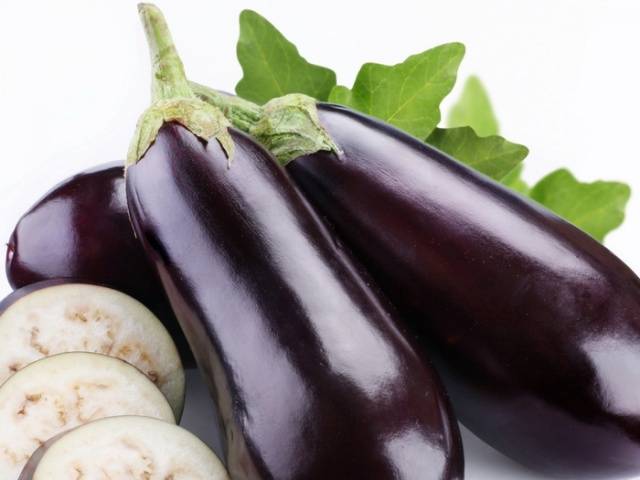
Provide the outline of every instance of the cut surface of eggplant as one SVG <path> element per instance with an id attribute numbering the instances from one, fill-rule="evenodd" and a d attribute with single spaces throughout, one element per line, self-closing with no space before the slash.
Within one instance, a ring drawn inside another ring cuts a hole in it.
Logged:
<path id="1" fill-rule="evenodd" d="M 155 383 L 172 405 L 176 418 L 180 418 L 184 403 L 185 387 L 184 371 L 176 348 L 166 329 L 153 313 L 138 301 L 120 292 L 100 286 L 59 281 L 48 281 L 34 284 L 16 291 L 0 303 L 0 385 L 21 368 L 40 358 L 66 352 L 79 351 L 98 353 L 119 358 L 135 366 Z"/>
<path id="2" fill-rule="evenodd" d="M 219 459 L 201 440 L 183 428 L 152 418 L 136 416 L 122 416 L 99 420 L 82 426 L 60 437 L 34 455 L 26 466 L 19 480 L 105 479 L 113 480 L 228 480 L 227 474 Z"/>
<path id="3" fill-rule="evenodd" d="M 15 480 L 33 452 L 50 438 L 75 427 L 104 417 L 127 415 L 139 415 L 157 418 L 171 423 L 175 422 L 172 410 L 165 397 L 151 381 L 134 367 L 121 360 L 99 354 L 74 352 L 61 354 L 39 360 L 24 368 L 7 380 L 0 389 L 0 478 L 4 480 Z"/>

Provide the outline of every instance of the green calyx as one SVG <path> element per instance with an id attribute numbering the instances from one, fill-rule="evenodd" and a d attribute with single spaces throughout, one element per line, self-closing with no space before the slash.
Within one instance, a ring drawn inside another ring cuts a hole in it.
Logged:
<path id="1" fill-rule="evenodd" d="M 262 115 L 259 121 L 251 128 L 250 133 L 273 154 L 283 166 L 298 157 L 322 151 L 332 151 L 339 155 L 340 150 L 328 133 L 321 125 L 318 117 L 316 100 L 303 94 L 291 94 L 268 101 L 262 108 Z"/>
<path id="2" fill-rule="evenodd" d="M 127 167 L 137 163 L 155 140 L 160 129 L 166 122 L 176 122 L 188 129 L 195 135 L 207 141 L 215 139 L 219 142 L 229 158 L 231 158 L 234 150 L 234 143 L 227 129 L 231 125 L 222 112 L 214 107 L 196 98 L 175 98 L 164 100 L 158 100 L 142 114 L 136 127 L 136 132 L 130 146 L 126 163 Z"/>
<path id="3" fill-rule="evenodd" d="M 205 86 L 191 82 L 192 90 L 200 99 L 220 109 L 235 127 L 251 135 L 276 157 L 280 164 L 285 165 L 293 159 L 321 151 L 332 151 L 339 154 L 340 150 L 320 123 L 318 116 L 316 100 L 303 94 L 290 94 L 271 100 L 261 107 L 251 102 L 235 96 L 225 94 Z"/>
<path id="4" fill-rule="evenodd" d="M 230 161 L 233 155 L 234 143 L 228 131 L 230 124 L 223 112 L 214 105 L 199 99 L 193 91 L 186 77 L 181 59 L 179 57 L 163 14 L 154 4 L 139 4 L 138 8 L 148 41 L 153 65 L 152 72 L 152 93 L 153 103 L 140 117 L 129 150 L 125 166 L 128 168 L 138 162 L 155 140 L 160 129 L 167 122 L 177 122 L 205 141 L 218 140 Z"/>

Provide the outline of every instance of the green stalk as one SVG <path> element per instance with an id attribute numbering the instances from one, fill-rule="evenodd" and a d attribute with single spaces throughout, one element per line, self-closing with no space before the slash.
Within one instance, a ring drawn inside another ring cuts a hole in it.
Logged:
<path id="1" fill-rule="evenodd" d="M 127 168 L 138 162 L 155 140 L 163 124 L 169 122 L 178 122 L 195 135 L 207 141 L 217 139 L 231 160 L 234 145 L 228 130 L 229 122 L 220 109 L 197 98 L 190 86 L 186 76 L 182 62 L 178 54 L 165 19 L 162 13 L 155 5 L 143 3 L 138 6 L 140 17 L 145 30 L 152 61 L 152 105 L 143 113 L 138 122 L 135 135 L 131 143 L 126 163 Z"/>
<path id="2" fill-rule="evenodd" d="M 191 98 L 195 96 L 188 83 L 183 64 L 179 56 L 164 16 L 158 7 L 152 4 L 139 3 L 138 10 L 145 32 L 152 64 L 152 98 L 153 102 L 180 97 Z"/>
<path id="3" fill-rule="evenodd" d="M 225 116 L 236 128 L 250 134 L 253 127 L 260 121 L 262 114 L 262 110 L 260 106 L 254 103 L 236 96 L 223 93 L 216 90 L 194 82 L 190 82 L 191 89 L 195 93 L 197 97 L 209 104 L 218 108 L 223 112 Z"/>

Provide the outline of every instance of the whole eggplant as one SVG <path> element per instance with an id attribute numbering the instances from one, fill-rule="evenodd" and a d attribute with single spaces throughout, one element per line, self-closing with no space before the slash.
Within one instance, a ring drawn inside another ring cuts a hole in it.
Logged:
<path id="1" fill-rule="evenodd" d="M 121 161 L 102 165 L 80 173 L 61 182 L 44 195 L 18 222 L 7 245 L 6 270 L 8 281 L 14 289 L 51 279 L 66 278 L 108 286 L 128 294 L 140 301 L 157 315 L 170 332 L 181 354 L 185 366 L 194 366 L 195 362 L 162 288 L 140 245 L 134 236 L 128 217 L 125 194 L 124 170 Z"/>
<path id="2" fill-rule="evenodd" d="M 588 235 L 543 208 L 515 194 L 415 138 L 387 124 L 336 105 L 318 104 L 299 122 L 282 121 L 305 102 L 282 99 L 265 109 L 266 119 L 248 129 L 276 152 L 301 191 L 366 267 L 415 332 L 429 348 L 462 422 L 485 441 L 522 463 L 553 476 L 588 478 L 636 475 L 640 473 L 640 280 L 622 261 Z M 277 131 L 280 126 L 315 124 L 322 129 L 328 148 L 304 155 L 291 155 L 295 132 Z M 225 104 L 224 98 L 210 91 L 200 95 L 205 99 Z"/>
<path id="3" fill-rule="evenodd" d="M 139 7 L 154 55 L 154 104 L 141 119 L 132 145 L 126 177 L 128 206 L 134 229 L 157 272 L 217 403 L 226 429 L 227 465 L 233 480 L 460 479 L 463 475 L 463 462 L 458 430 L 435 372 L 395 325 L 392 312 L 314 214 L 271 156 L 246 134 L 227 127 L 221 113 L 190 96 L 184 74 L 160 11 L 149 4 Z"/>

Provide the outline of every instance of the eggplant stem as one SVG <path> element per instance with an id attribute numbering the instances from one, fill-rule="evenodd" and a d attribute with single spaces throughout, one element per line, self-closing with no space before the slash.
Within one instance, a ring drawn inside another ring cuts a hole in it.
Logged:
<path id="1" fill-rule="evenodd" d="M 124 168 L 128 168 L 140 160 L 155 140 L 162 126 L 168 122 L 177 122 L 198 137 L 208 142 L 214 139 L 220 143 L 230 162 L 233 155 L 234 144 L 228 129 L 230 124 L 220 109 L 197 98 L 190 86 L 185 73 L 183 64 L 179 56 L 166 21 L 160 9 L 153 4 L 141 3 L 138 7 L 140 17 L 145 30 L 152 61 L 152 104 L 141 116 L 137 124 L 135 133 L 131 142 Z"/>
<path id="2" fill-rule="evenodd" d="M 204 128 L 195 120 L 201 106 L 182 103 L 168 105 L 161 102 L 199 99 L 203 104 L 220 111 L 238 128 L 252 135 L 275 155 L 282 166 L 299 156 L 323 150 L 340 153 L 339 149 L 319 122 L 315 100 L 302 94 L 292 94 L 272 100 L 262 107 L 237 97 L 230 96 L 188 81 L 183 66 L 164 16 L 159 8 L 149 3 L 139 3 L 138 9 L 145 31 L 152 61 L 152 98 L 155 105 L 162 104 L 160 109 L 150 109 L 139 128 L 129 153 L 127 165 L 134 163 L 142 156 L 153 140 L 163 122 L 176 119 L 197 135 L 209 140 L 205 135 L 212 132 L 224 146 L 226 153 L 231 154 L 231 141 L 218 136 L 219 128 Z M 219 118 L 216 123 L 224 124 Z"/>
<path id="3" fill-rule="evenodd" d="M 207 103 L 220 109 L 233 126 L 241 130 L 246 133 L 250 134 L 253 127 L 260 121 L 262 114 L 262 110 L 260 106 L 243 98 L 222 92 L 195 82 L 189 81 L 191 88 L 197 97 Z"/>
<path id="4" fill-rule="evenodd" d="M 149 3 L 139 3 L 138 9 L 141 20 L 144 27 L 152 61 L 152 100 L 156 101 L 180 98 L 194 98 L 195 96 L 187 80 L 183 64 L 179 56 L 164 16 L 159 8 Z"/>

